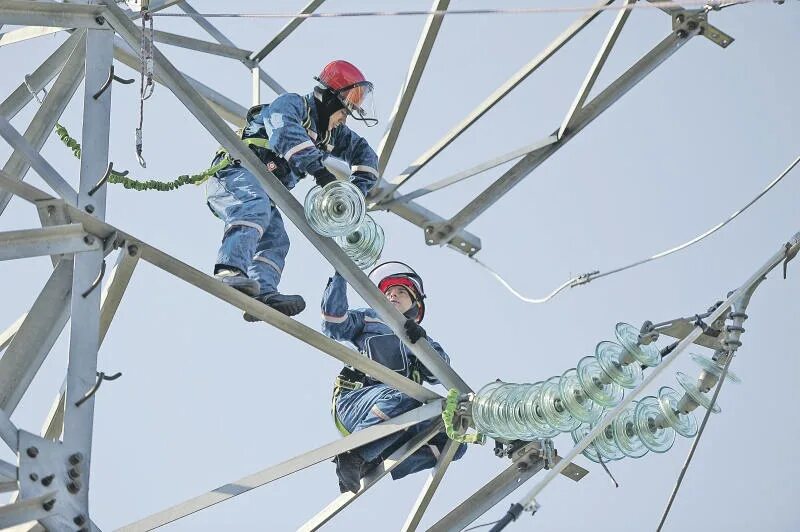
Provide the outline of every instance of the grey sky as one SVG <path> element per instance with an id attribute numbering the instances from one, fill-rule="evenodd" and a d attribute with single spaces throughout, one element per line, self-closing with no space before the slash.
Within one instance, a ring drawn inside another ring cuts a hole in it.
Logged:
<path id="1" fill-rule="evenodd" d="M 483 239 L 481 257 L 524 293 L 540 297 L 573 274 L 619 266 L 690 239 L 746 203 L 798 155 L 800 107 L 797 97 L 800 13 L 796 2 L 739 6 L 709 15 L 712 23 L 737 38 L 725 51 L 700 36 L 690 42 L 468 228 Z M 99 391 L 96 403 L 91 499 L 93 520 L 107 531 L 333 440 L 338 436 L 329 413 L 332 380 L 341 364 L 270 327 L 245 323 L 239 312 L 146 264 L 139 265 L 99 356 L 99 370 L 124 373 Z M 615 322 L 659 321 L 702 311 L 741 283 L 800 228 L 798 169 L 740 219 L 699 245 L 666 259 L 568 291 L 546 305 L 521 304 L 477 265 L 452 250 L 426 247 L 419 229 L 387 213 L 376 213 L 389 239 L 383 257 L 407 261 L 422 274 L 429 297 L 425 328 L 449 352 L 455 368 L 476 390 L 493 379 L 533 383 L 564 372 L 613 334 Z M 724 387 L 719 400 L 723 413 L 712 417 L 664 530 L 799 530 L 796 408 L 799 367 L 795 339 L 800 263 L 791 263 L 786 281 L 776 269 L 752 299 L 742 347 L 732 367 L 744 384 Z M 386 175 L 394 176 L 429 147 L 575 19 L 577 14 L 457 16 L 446 19 Z M 616 13 L 606 13 L 401 189 L 406 192 L 541 138 L 559 125 Z M 314 76 L 329 59 L 344 58 L 358 65 L 374 83 L 382 124 L 372 129 L 352 126 L 377 147 L 424 22 L 422 16 L 309 20 L 261 64 L 290 91 L 306 93 Z M 591 474 L 578 484 L 559 478 L 538 499 L 543 508 L 533 519 L 526 515 L 508 530 L 654 530 L 691 442 L 679 437 L 670 453 L 614 462 L 609 466 L 622 486 L 616 490 L 601 468 L 581 457 Z M 113 87 L 111 160 L 142 178 L 168 178 L 206 168 L 218 144 L 161 85 L 145 106 L 144 149 L 148 170 L 138 169 L 133 148 L 139 85 Z M 108 221 L 208 273 L 223 229 L 204 205 L 203 189 L 142 193 L 109 186 Z M 338 495 L 333 465 L 326 462 L 165 527 L 173 531 L 293 530 Z M 421 473 L 396 482 L 386 479 L 328 524 L 327 530 L 398 530 L 426 477 Z M 474 447 L 449 470 L 422 524 L 430 525 L 506 466 L 486 447 Z M 287 223 L 292 243 L 281 290 L 304 295 L 310 306 L 298 319 L 318 329 L 318 302 L 332 267 Z M 641 9 L 633 12 L 596 87 L 603 87 L 670 32 L 670 19 L 660 11 Z M 249 71 L 234 61 L 159 46 L 176 66 L 247 107 L 250 100 Z M 27 310 L 52 270 L 48 259 L 3 262 L 0 268 L 0 329 Z M 12 418 L 22 429 L 37 432 L 64 375 L 68 341 L 64 333 Z M 66 38 L 61 34 L 0 48 L 0 94 L 6 95 Z M 504 171 L 510 164 L 423 199 L 421 203 L 440 214 L 451 216 Z M 258 50 L 284 24 L 284 20 L 210 19 L 241 47 Z M 305 2 L 194 1 L 198 12 L 296 12 Z M 72 183 L 77 182 L 78 161 L 53 136 L 42 152 Z M 38 227 L 35 210 L 15 198 L 0 220 L 0 230 Z M 428 2 L 328 1 L 324 11 L 431 7 Z M 188 19 L 156 18 L 156 28 L 209 39 Z M 76 135 L 80 132 L 82 86 L 60 122 Z M 678 387 L 673 372 L 699 373 L 685 354 L 656 385 Z M 536 478 L 475 523 L 493 521 L 533 486 Z M 459 0 L 452 7 L 556 5 L 525 2 L 493 3 Z M 12 122 L 23 131 L 35 109 L 30 105 Z M 563 455 L 572 445 L 568 435 L 554 440 Z M 301 201 L 310 184 L 302 181 L 294 193 Z M 26 180 L 44 187 L 32 172 Z M 139 76 L 122 66 L 122 76 Z M 263 87 L 265 102 L 274 95 Z"/>

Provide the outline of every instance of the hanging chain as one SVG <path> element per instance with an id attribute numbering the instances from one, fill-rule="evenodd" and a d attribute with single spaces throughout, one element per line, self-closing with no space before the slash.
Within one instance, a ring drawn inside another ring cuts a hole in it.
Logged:
<path id="1" fill-rule="evenodd" d="M 151 97 L 155 86 L 153 80 L 153 16 L 147 9 L 146 5 L 143 3 L 141 12 L 142 30 L 142 36 L 140 50 L 141 69 L 140 72 L 140 90 L 139 121 L 135 136 L 136 152 L 137 158 L 139 163 L 142 168 L 146 168 L 146 162 L 142 156 L 143 140 L 142 130 L 144 115 L 144 101 Z"/>

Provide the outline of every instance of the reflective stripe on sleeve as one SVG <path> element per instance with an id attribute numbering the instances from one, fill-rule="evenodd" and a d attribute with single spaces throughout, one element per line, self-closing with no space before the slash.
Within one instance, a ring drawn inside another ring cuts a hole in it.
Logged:
<path id="1" fill-rule="evenodd" d="M 371 167 L 362 165 L 354 165 L 350 168 L 352 172 L 363 172 L 371 174 L 375 176 L 375 177 L 379 177 L 379 174 L 377 170 Z"/>
<path id="2" fill-rule="evenodd" d="M 288 161 L 293 155 L 302 150 L 307 148 L 314 147 L 314 143 L 310 140 L 309 140 L 295 146 L 291 148 L 284 154 L 284 158 Z"/>
<path id="3" fill-rule="evenodd" d="M 256 255 L 253 259 L 254 261 L 258 261 L 266 264 L 276 270 L 279 274 L 282 273 L 282 269 L 278 266 L 278 264 L 271 260 L 267 258 L 260 256 Z"/>

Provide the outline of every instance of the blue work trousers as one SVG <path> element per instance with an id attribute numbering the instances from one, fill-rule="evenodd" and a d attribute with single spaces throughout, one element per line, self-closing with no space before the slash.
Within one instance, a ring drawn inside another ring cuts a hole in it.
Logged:
<path id="1" fill-rule="evenodd" d="M 254 175 L 245 168 L 238 165 L 231 165 L 208 179 L 207 186 L 207 203 L 214 213 L 225 222 L 225 228 L 214 271 L 226 267 L 237 268 L 260 283 L 260 294 L 276 292 L 290 244 L 280 213 Z"/>
<path id="2" fill-rule="evenodd" d="M 336 409 L 339 420 L 351 433 L 379 423 L 387 419 L 393 418 L 420 406 L 420 402 L 403 393 L 384 384 L 379 383 L 353 391 L 343 392 L 336 401 Z M 400 431 L 354 449 L 365 461 L 384 460 L 393 452 L 420 432 L 427 430 L 436 419 L 432 419 L 420 423 L 403 431 Z M 392 477 L 396 480 L 413 473 L 434 467 L 437 459 L 448 439 L 444 432 L 437 434 L 425 445 L 419 449 L 392 471 Z M 460 459 L 466 451 L 466 444 L 461 444 L 455 454 L 454 460 Z"/>

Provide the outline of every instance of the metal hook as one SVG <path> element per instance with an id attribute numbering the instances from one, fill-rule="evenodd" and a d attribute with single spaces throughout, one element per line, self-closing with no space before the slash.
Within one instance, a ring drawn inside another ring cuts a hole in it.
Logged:
<path id="1" fill-rule="evenodd" d="M 79 400 L 75 404 L 76 407 L 78 407 L 94 395 L 98 390 L 100 386 L 104 380 L 112 381 L 118 379 L 122 374 L 120 371 L 115 374 L 110 376 L 106 376 L 104 372 L 96 372 L 97 378 L 95 385 Z"/>
<path id="2" fill-rule="evenodd" d="M 123 84 L 129 84 L 134 83 L 135 79 L 125 79 L 115 75 L 114 72 L 114 66 L 110 65 L 109 74 L 107 79 L 98 91 L 93 95 L 93 99 L 97 100 L 108 88 L 111 85 L 112 81 L 117 81 Z"/>
<path id="3" fill-rule="evenodd" d="M 91 196 L 105 184 L 111 175 L 113 170 L 113 162 L 109 162 L 108 166 L 106 171 L 102 177 L 92 188 L 88 193 L 89 196 Z M 130 172 L 127 169 L 123 172 L 117 172 L 117 175 L 124 177 Z"/>
<path id="4" fill-rule="evenodd" d="M 43 100 L 39 97 L 38 92 L 43 92 L 46 98 L 48 93 L 44 87 L 39 90 L 41 91 L 34 91 L 34 90 L 29 81 L 30 75 L 26 74 L 23 81 L 25 86 L 31 95 L 36 99 L 39 104 L 43 104 Z"/>
<path id="5" fill-rule="evenodd" d="M 87 290 L 83 294 L 82 292 L 82 297 L 85 298 L 100 284 L 103 278 L 106 267 L 106 263 L 104 259 L 101 264 L 101 270 L 98 276 Z"/>

